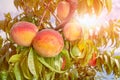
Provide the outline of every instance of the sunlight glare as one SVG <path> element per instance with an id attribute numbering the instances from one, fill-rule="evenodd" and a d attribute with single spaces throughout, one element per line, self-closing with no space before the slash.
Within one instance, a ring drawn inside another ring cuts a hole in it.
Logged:
<path id="1" fill-rule="evenodd" d="M 95 15 L 91 15 L 91 16 L 88 14 L 83 15 L 82 17 L 80 16 L 76 16 L 76 17 L 78 21 L 83 27 L 90 28 L 94 28 L 96 26 L 98 26 L 97 22 L 98 24 L 97 20 L 97 16 Z"/>

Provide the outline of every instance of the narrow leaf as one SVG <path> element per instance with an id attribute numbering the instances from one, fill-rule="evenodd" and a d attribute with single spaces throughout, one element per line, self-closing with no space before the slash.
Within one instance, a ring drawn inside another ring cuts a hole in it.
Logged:
<path id="1" fill-rule="evenodd" d="M 20 54 L 17 54 L 13 55 L 11 58 L 10 56 L 9 63 L 11 62 L 14 63 L 21 60 L 21 56 L 23 55 Z"/>
<path id="2" fill-rule="evenodd" d="M 44 58 L 39 56 L 38 59 L 43 65 L 52 71 L 59 73 L 64 73 L 66 71 L 59 71 L 57 70 L 53 67 L 48 64 L 44 59 Z"/>
<path id="3" fill-rule="evenodd" d="M 20 66 L 24 77 L 29 80 L 32 79 L 32 75 L 29 70 L 28 68 L 27 61 L 27 56 L 25 56 L 21 61 L 21 62 Z"/>
<path id="4" fill-rule="evenodd" d="M 105 0 L 105 2 L 108 12 L 110 12 L 112 8 L 112 0 Z"/>
<path id="5" fill-rule="evenodd" d="M 16 80 L 22 80 L 22 78 L 19 66 L 19 62 L 17 62 L 17 64 L 16 62 L 13 70 L 15 75 Z"/>
<path id="6" fill-rule="evenodd" d="M 87 4 L 90 8 L 93 4 L 93 0 L 87 0 Z"/>
<path id="7" fill-rule="evenodd" d="M 8 73 L 6 72 L 8 71 L 0 71 L 0 80 L 7 80 Z"/>
<path id="8" fill-rule="evenodd" d="M 28 67 L 30 71 L 36 80 L 37 76 L 35 66 L 34 60 L 34 56 L 33 49 L 31 48 L 29 53 L 28 56 Z"/>
<path id="9" fill-rule="evenodd" d="M 74 57 L 72 58 L 78 58 L 76 57 L 80 58 L 83 58 L 84 57 L 82 53 L 80 52 L 79 48 L 75 45 L 72 49 L 72 53 L 70 54 Z"/>

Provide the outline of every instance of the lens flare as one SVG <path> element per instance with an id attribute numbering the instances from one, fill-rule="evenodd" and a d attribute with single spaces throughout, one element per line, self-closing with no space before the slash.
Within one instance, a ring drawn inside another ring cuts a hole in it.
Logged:
<path id="1" fill-rule="evenodd" d="M 76 16 L 76 18 L 80 24 L 84 27 L 88 28 L 92 28 L 99 25 L 98 22 L 97 16 L 95 15 L 91 15 L 91 16 L 88 14 L 86 14 L 82 16 L 77 15 L 79 16 Z"/>

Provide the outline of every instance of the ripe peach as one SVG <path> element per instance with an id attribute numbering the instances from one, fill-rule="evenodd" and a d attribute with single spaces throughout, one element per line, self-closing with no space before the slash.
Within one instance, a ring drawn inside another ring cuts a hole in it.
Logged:
<path id="1" fill-rule="evenodd" d="M 89 62 L 89 65 L 92 66 L 96 66 L 96 53 L 93 53 L 92 57 Z"/>
<path id="2" fill-rule="evenodd" d="M 33 24 L 29 22 L 21 21 L 16 23 L 12 26 L 12 27 L 10 31 L 11 39 L 12 37 L 13 41 L 19 45 L 24 46 L 30 46 L 32 42 L 32 41 L 36 34 L 38 30 L 38 28 Z"/>
<path id="3" fill-rule="evenodd" d="M 33 40 L 33 46 L 36 51 L 40 56 L 47 57 L 53 57 L 59 54 L 63 48 L 64 44 L 63 38 L 62 37 L 60 33 L 52 29 L 44 29 L 41 31 L 39 31 Z"/>
<path id="4" fill-rule="evenodd" d="M 70 41 L 74 41 L 80 38 L 81 38 L 82 30 L 81 26 L 76 22 L 70 22 L 66 24 L 63 29 L 63 33 L 66 39 Z"/>
<path id="5" fill-rule="evenodd" d="M 57 15 L 60 20 L 64 20 L 68 15 L 70 10 L 70 6 L 68 2 L 64 1 L 62 1 L 58 3 L 57 10 Z"/>

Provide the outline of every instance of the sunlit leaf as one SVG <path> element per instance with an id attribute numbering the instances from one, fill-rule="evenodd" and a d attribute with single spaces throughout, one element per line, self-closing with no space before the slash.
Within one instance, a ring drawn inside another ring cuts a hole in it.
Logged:
<path id="1" fill-rule="evenodd" d="M 0 71 L 0 80 L 7 80 L 8 74 L 8 72 L 6 71 Z"/>
<path id="2" fill-rule="evenodd" d="M 29 70 L 27 63 L 27 56 L 25 56 L 21 61 L 20 68 L 21 66 L 21 70 L 23 74 L 23 76 L 27 79 L 32 79 L 32 75 Z"/>
<path id="3" fill-rule="evenodd" d="M 16 80 L 22 80 L 22 77 L 19 65 L 19 62 L 18 62 L 16 63 L 15 64 L 15 65 L 13 69 L 15 77 L 16 77 Z"/>
<path id="4" fill-rule="evenodd" d="M 55 78 L 51 77 L 55 75 L 55 72 L 49 72 L 51 73 L 47 73 L 46 76 L 45 74 L 46 80 L 55 80 L 53 79 Z"/>
<path id="5" fill-rule="evenodd" d="M 59 71 L 55 69 L 53 68 L 55 67 L 51 67 L 44 59 L 44 58 L 39 56 L 38 59 L 43 65 L 52 71 L 59 73 L 64 73 L 66 71 Z"/>
<path id="6" fill-rule="evenodd" d="M 93 5 L 93 1 L 95 0 L 87 0 L 87 5 L 91 7 Z"/>
<path id="7" fill-rule="evenodd" d="M 14 63 L 20 61 L 22 56 L 21 54 L 17 54 L 13 55 L 11 58 L 10 56 L 9 63 Z"/>
<path id="8" fill-rule="evenodd" d="M 64 57 L 66 61 L 65 68 L 66 69 L 70 68 L 72 63 L 71 64 L 71 60 L 68 50 L 65 49 L 64 48 L 60 54 Z"/>
<path id="9" fill-rule="evenodd" d="M 102 68 L 103 62 L 103 57 L 101 56 L 100 55 L 97 59 L 97 64 L 98 70 L 102 72 L 103 70 L 103 66 Z"/>
<path id="10" fill-rule="evenodd" d="M 102 2 L 99 0 L 94 0 L 94 5 L 93 3 L 94 7 L 94 10 L 97 15 L 99 15 L 101 13 L 103 6 Z"/>
<path id="11" fill-rule="evenodd" d="M 79 14 L 83 14 L 82 15 L 85 13 L 87 13 L 87 7 L 88 9 L 86 2 L 86 0 L 79 0 L 78 10 Z"/>
<path id="12" fill-rule="evenodd" d="M 38 61 L 37 56 L 39 55 L 34 55 L 35 60 L 34 58 L 35 63 L 35 67 L 37 75 L 42 75 L 43 65 Z"/>
<path id="13" fill-rule="evenodd" d="M 74 58 L 83 58 L 84 56 L 80 51 L 78 47 L 77 46 L 76 44 L 75 46 L 73 46 L 71 54 L 73 57 Z"/>
<path id="14" fill-rule="evenodd" d="M 30 71 L 34 77 L 35 80 L 36 80 L 38 75 L 37 75 L 35 67 L 34 58 L 34 53 L 32 48 L 31 48 L 29 53 L 28 56 L 28 67 Z"/>
<path id="15" fill-rule="evenodd" d="M 105 0 L 105 3 L 108 10 L 108 12 L 110 12 L 112 8 L 112 0 Z"/>
<path id="16" fill-rule="evenodd" d="M 114 59 L 116 66 L 118 70 L 119 72 L 120 70 L 120 64 L 118 60 L 116 59 Z"/>

